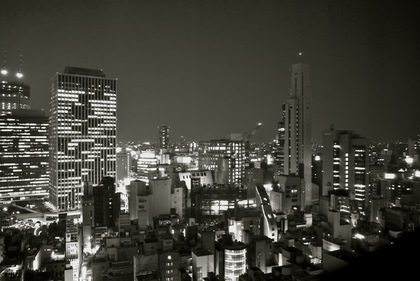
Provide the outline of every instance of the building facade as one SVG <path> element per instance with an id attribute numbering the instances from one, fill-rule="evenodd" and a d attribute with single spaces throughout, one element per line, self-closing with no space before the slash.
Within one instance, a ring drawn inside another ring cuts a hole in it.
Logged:
<path id="1" fill-rule="evenodd" d="M 323 149 L 322 153 L 323 157 L 322 168 L 323 172 L 322 195 L 327 195 L 329 187 L 335 190 L 340 189 L 349 190 L 351 200 L 356 200 L 359 212 L 363 212 L 367 202 L 369 193 L 369 145 L 368 140 L 358 135 L 351 131 L 337 130 L 332 129 L 323 133 Z"/>
<path id="2" fill-rule="evenodd" d="M 116 182 L 118 183 L 123 181 L 130 176 L 132 160 L 131 153 L 124 148 L 117 152 L 117 162 L 116 166 L 117 170 L 117 178 Z"/>
<path id="3" fill-rule="evenodd" d="M 199 169 L 216 171 L 216 182 L 218 183 L 241 184 L 243 179 L 245 178 L 245 143 L 242 141 L 227 139 L 221 139 L 217 140 L 213 140 L 205 142 L 200 142 L 199 155 Z"/>
<path id="4" fill-rule="evenodd" d="M 42 111 L 28 110 L 13 110 L 11 115 L 0 116 L 0 201 L 5 202 L 33 199 L 45 200 L 48 196 L 48 119 Z"/>
<path id="5" fill-rule="evenodd" d="M 0 82 L 0 115 L 4 115 L 9 114 L 15 109 L 30 109 L 30 86 L 26 84 L 21 81 L 14 81 L 7 79 L 3 74 Z"/>
<path id="6" fill-rule="evenodd" d="M 116 139 L 117 103 L 116 99 L 117 91 L 117 79 L 106 78 L 102 70 L 66 67 L 63 73 L 58 73 L 51 79 L 50 140 L 50 202 L 60 210 L 78 209 L 80 205 L 80 198 L 82 194 L 82 183 L 87 181 L 97 186 L 104 176 L 116 177 Z"/>
<path id="7" fill-rule="evenodd" d="M 290 70 L 291 74 L 291 86 L 290 95 L 282 107 L 282 120 L 279 125 L 278 132 L 278 145 L 283 146 L 279 151 L 283 153 L 283 156 L 278 156 L 278 160 L 280 164 L 280 173 L 287 175 L 299 175 L 303 179 L 302 198 L 301 207 L 311 205 L 312 198 L 311 193 L 312 180 L 311 171 L 311 162 L 312 158 L 311 143 L 311 91 L 309 65 L 299 63 L 291 66 Z"/>
<path id="8" fill-rule="evenodd" d="M 149 150 L 144 150 L 140 152 L 139 157 L 137 163 L 137 179 L 138 179 L 147 183 L 149 183 L 150 179 L 154 179 L 158 177 L 158 159 L 155 151 L 151 149 L 147 149 Z"/>
<path id="9" fill-rule="evenodd" d="M 162 126 L 158 126 L 159 134 L 159 148 L 162 150 L 168 150 L 169 146 L 169 131 L 170 127 L 165 125 L 160 125 Z"/>

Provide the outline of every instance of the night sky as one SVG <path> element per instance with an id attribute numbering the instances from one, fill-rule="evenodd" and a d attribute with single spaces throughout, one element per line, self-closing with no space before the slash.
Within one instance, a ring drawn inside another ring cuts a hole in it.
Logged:
<path id="1" fill-rule="evenodd" d="M 32 108 L 49 109 L 49 80 L 57 72 L 63 72 L 65 65 L 103 69 L 108 77 L 118 78 L 118 138 L 122 141 L 156 141 L 158 132 L 157 126 L 163 124 L 171 126 L 171 141 L 178 140 L 182 134 L 189 140 L 205 140 L 225 137 L 230 133 L 246 132 L 261 121 L 264 125 L 252 140 L 263 141 L 274 139 L 281 114 L 281 105 L 287 98 L 290 86 L 289 65 L 300 61 L 310 64 L 312 91 L 312 127 L 314 139 L 321 140 L 321 133 L 333 124 L 336 129 L 350 129 L 366 137 L 384 141 L 406 140 L 420 132 L 420 69 L 419 65 L 420 39 L 417 27 L 420 23 L 419 1 L 328 1 L 324 0 L 276 1 L 151 1 L 34 1 L 0 0 L 0 52 L 7 51 L 9 71 L 16 71 L 20 54 L 24 55 L 23 70 L 26 82 L 31 86 Z M 304 52 L 302 59 L 297 56 L 298 52 Z"/>

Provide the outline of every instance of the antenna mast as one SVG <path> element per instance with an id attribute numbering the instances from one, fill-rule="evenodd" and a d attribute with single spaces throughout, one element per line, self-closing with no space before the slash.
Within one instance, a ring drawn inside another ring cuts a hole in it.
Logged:
<path id="1" fill-rule="evenodd" d="M 6 74 L 7 76 L 8 72 L 6 68 L 6 63 L 7 53 L 8 52 L 4 51 L 3 63 L 2 65 L 1 74 L 5 76 Z"/>
<path id="2" fill-rule="evenodd" d="M 21 69 L 23 62 L 23 55 L 20 55 L 20 61 L 18 71 L 16 74 L 17 78 L 19 78 L 19 79 L 23 77 L 23 75 L 21 71 Z"/>

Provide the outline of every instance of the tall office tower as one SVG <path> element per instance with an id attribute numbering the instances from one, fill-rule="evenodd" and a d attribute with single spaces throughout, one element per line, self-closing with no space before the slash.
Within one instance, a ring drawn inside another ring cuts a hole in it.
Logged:
<path id="1" fill-rule="evenodd" d="M 272 152 L 273 158 L 274 169 L 275 175 L 279 175 L 283 173 L 284 169 L 284 134 L 285 130 L 284 125 L 284 116 L 282 116 L 282 121 L 278 123 L 278 127 L 277 131 L 276 138 L 274 141 L 273 148 Z"/>
<path id="2" fill-rule="evenodd" d="M 19 68 L 18 72 L 16 74 L 17 79 L 15 80 L 8 77 L 8 72 L 3 64 L 0 77 L 1 82 L 0 87 L 0 115 L 10 114 L 13 109 L 30 109 L 30 86 L 25 84 L 22 80 L 23 76 Z"/>
<path id="3" fill-rule="evenodd" d="M 164 150 L 162 149 L 168 150 L 169 146 L 169 131 L 170 127 L 165 125 L 160 125 L 162 126 L 158 126 L 159 132 L 159 149 Z"/>
<path id="4" fill-rule="evenodd" d="M 225 178 L 227 183 L 232 184 L 241 184 L 245 176 L 245 143 L 242 141 L 227 139 L 220 139 L 218 140 L 213 140 L 206 142 L 200 142 L 199 155 L 199 163 L 200 169 L 213 171 L 217 170 L 218 174 L 215 178 Z"/>
<path id="5" fill-rule="evenodd" d="M 132 159 L 130 152 L 124 148 L 120 150 L 118 150 L 116 155 L 117 159 L 117 165 L 116 163 L 117 171 L 117 183 L 124 181 L 124 180 L 130 176 Z"/>
<path id="6" fill-rule="evenodd" d="M 42 199 L 48 198 L 48 119 L 42 111 L 28 110 L 13 110 L 11 115 L 0 116 L 0 201 L 14 201 L 34 199 Z"/>
<path id="7" fill-rule="evenodd" d="M 323 172 L 322 183 L 322 196 L 327 195 L 329 188 L 335 189 L 344 189 L 350 191 L 350 199 L 355 200 L 359 212 L 363 214 L 368 198 L 369 174 L 369 145 L 368 140 L 350 131 L 338 130 L 331 129 L 323 133 L 322 168 Z"/>
<path id="8" fill-rule="evenodd" d="M 283 169 L 283 175 L 289 175 L 298 174 L 304 181 L 304 188 L 302 188 L 302 207 L 311 205 L 311 162 L 312 158 L 311 145 L 311 120 L 310 109 L 311 91 L 309 66 L 305 64 L 299 63 L 291 66 L 290 70 L 291 74 L 291 87 L 290 96 L 283 105 L 282 110 L 282 119 L 279 130 L 279 142 L 283 144 L 283 151 L 284 155 L 282 163 L 280 164 Z"/>
<path id="9" fill-rule="evenodd" d="M 94 213 L 94 218 L 95 226 L 99 226 L 111 228 L 116 228 L 116 221 L 118 220 L 120 212 L 120 193 L 116 193 L 115 178 L 111 177 L 104 177 L 99 185 L 93 187 Z"/>
<path id="10" fill-rule="evenodd" d="M 149 179 L 154 179 L 158 177 L 158 159 L 155 151 L 150 149 L 151 150 L 147 150 L 141 151 L 137 162 L 137 178 L 142 181 L 149 183 Z"/>
<path id="11" fill-rule="evenodd" d="M 106 78 L 102 70 L 89 69 L 72 67 L 66 67 L 63 73 L 58 73 L 52 78 L 51 91 L 50 138 L 50 201 L 60 211 L 79 208 L 83 182 L 89 182 L 96 186 L 104 176 L 116 177 L 116 130 L 117 114 L 116 109 L 117 79 Z"/>

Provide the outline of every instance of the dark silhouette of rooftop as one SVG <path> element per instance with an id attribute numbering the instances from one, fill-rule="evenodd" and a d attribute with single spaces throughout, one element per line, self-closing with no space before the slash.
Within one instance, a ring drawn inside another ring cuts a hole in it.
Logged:
<path id="1" fill-rule="evenodd" d="M 400 238 L 396 240 L 394 244 L 382 247 L 375 251 L 360 256 L 354 259 L 348 266 L 331 273 L 326 274 L 319 280 L 350 280 L 365 279 L 369 277 L 373 277 L 377 280 L 415 280 L 418 275 L 418 258 L 417 256 L 420 250 L 420 231 L 418 228 L 416 231 L 403 234 Z"/>

